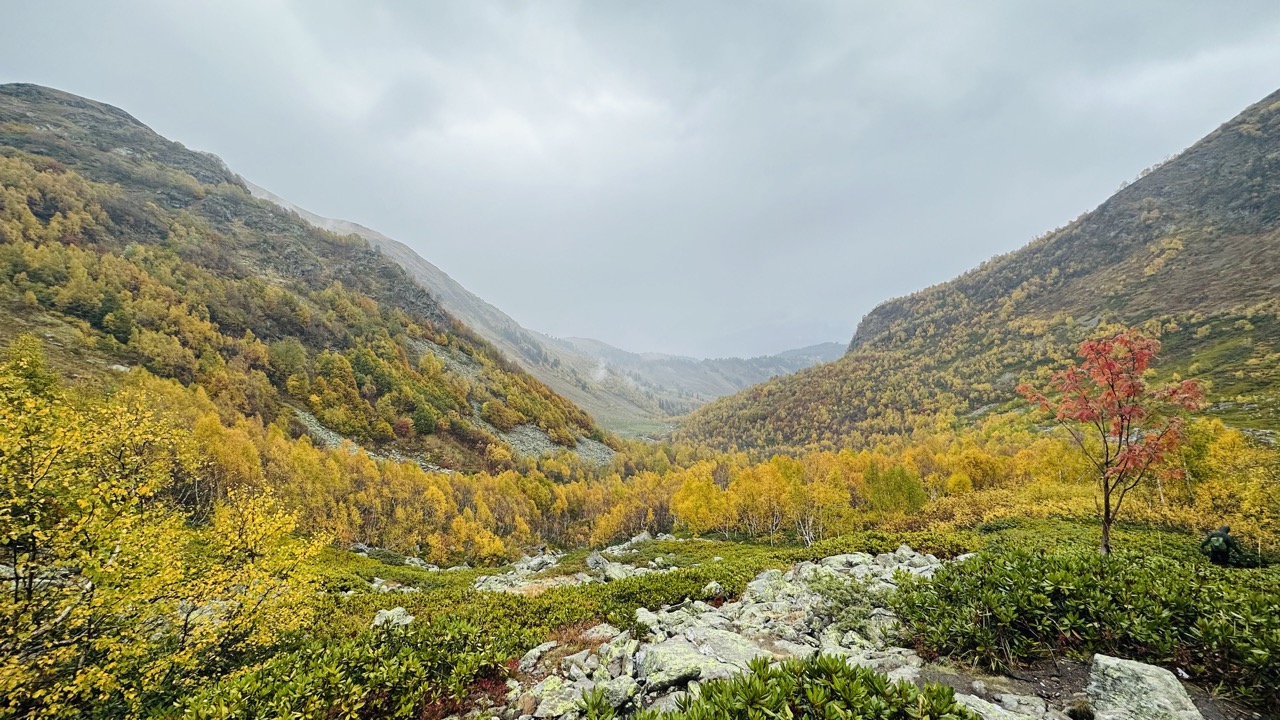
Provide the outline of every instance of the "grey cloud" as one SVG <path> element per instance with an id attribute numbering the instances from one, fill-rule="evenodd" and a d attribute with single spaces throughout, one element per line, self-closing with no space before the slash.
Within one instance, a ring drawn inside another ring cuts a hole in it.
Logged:
<path id="1" fill-rule="evenodd" d="M 1264 2 L 1025 3 L 713 2 L 256 2 L 188 3 L 49 0 L 6 8 L 6 24 L 31 31 L 12 34 L 0 49 L 0 80 L 41 82 L 119 105 L 173 139 L 217 153 L 248 178 L 316 212 L 358 221 L 407 242 L 476 292 L 531 327 L 555 334 L 594 337 L 628 348 L 703 355 L 758 354 L 825 340 L 847 340 L 860 316 L 881 300 L 939 282 L 1087 211 L 1143 168 L 1183 148 L 1280 84 L 1280 6 Z"/>

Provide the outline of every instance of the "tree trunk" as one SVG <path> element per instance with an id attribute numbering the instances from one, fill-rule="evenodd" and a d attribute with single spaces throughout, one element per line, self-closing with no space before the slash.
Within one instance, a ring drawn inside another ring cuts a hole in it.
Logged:
<path id="1" fill-rule="evenodd" d="M 1112 500 L 1112 488 L 1109 481 L 1104 474 L 1103 481 L 1102 533 L 1100 551 L 1103 556 L 1109 556 L 1112 550 L 1111 545 L 1111 527 L 1114 520 Z"/>

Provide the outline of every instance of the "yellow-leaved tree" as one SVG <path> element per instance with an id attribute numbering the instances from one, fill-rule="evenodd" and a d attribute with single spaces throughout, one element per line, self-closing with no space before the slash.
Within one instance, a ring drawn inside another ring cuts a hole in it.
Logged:
<path id="1" fill-rule="evenodd" d="M 280 512 L 269 495 L 235 492 L 215 503 L 212 518 L 200 525 L 173 497 L 171 488 L 197 482 L 201 464 L 187 436 L 149 410 L 139 394 L 126 390 L 106 398 L 77 399 L 60 387 L 46 366 L 38 340 L 26 335 L 14 341 L 0 369 L 0 597 L 0 717 L 129 717 L 168 702 L 205 675 L 211 674 L 305 622 L 312 589 L 301 568 L 318 546 L 291 538 L 292 518 Z"/>

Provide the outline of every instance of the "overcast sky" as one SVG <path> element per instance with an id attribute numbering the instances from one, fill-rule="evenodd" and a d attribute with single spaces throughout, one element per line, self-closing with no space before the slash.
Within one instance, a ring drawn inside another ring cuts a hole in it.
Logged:
<path id="1" fill-rule="evenodd" d="M 1 0 L 0 81 L 38 82 L 117 105 L 171 139 L 218 154 L 241 175 L 316 213 L 359 222 L 402 241 L 528 327 L 561 336 L 589 336 L 626 348 L 708 356 L 764 354 L 821 341 L 847 342 L 861 316 L 881 301 L 946 279 L 1091 209 L 1144 168 L 1182 149 L 1280 85 L 1280 3 L 1273 2 L 951 2 L 406 2 Z"/>

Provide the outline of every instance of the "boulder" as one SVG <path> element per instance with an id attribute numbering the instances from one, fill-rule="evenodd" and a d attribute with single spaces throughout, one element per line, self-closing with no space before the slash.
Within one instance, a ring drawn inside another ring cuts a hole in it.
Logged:
<path id="1" fill-rule="evenodd" d="M 416 617 L 411 614 L 403 607 L 398 606 L 391 609 L 378 610 L 372 622 L 371 627 L 399 627 L 411 624 Z"/>
<path id="2" fill-rule="evenodd" d="M 612 562 L 608 562 L 602 570 L 605 580 L 610 581 L 617 581 L 632 577 L 634 573 L 634 569 L 629 566 L 620 563 Z"/>
<path id="3" fill-rule="evenodd" d="M 596 570 L 603 570 L 609 562 L 601 553 L 597 551 L 590 554 L 586 560 L 586 565 L 589 569 Z"/>
<path id="4" fill-rule="evenodd" d="M 639 690 L 639 685 L 633 678 L 624 675 L 619 677 L 599 683 L 596 687 L 604 692 L 605 699 L 613 708 L 620 708 L 630 702 L 632 698 L 636 696 Z"/>
<path id="5" fill-rule="evenodd" d="M 749 661 L 758 657 L 772 658 L 774 654 L 759 645 L 738 634 L 724 630 L 707 627 L 692 627 L 684 633 L 684 638 L 694 645 L 701 654 L 720 663 L 736 666 L 740 669 L 745 669 Z"/>
<path id="6" fill-rule="evenodd" d="M 1172 672 L 1162 668 L 1134 661 L 1098 654 L 1094 658 L 1090 676 L 1090 682 L 1086 689 L 1098 720 L 1202 720 L 1202 716 Z"/>
<path id="7" fill-rule="evenodd" d="M 703 677 L 704 669 L 717 664 L 701 653 L 696 645 L 684 638 L 675 638 L 668 641 L 645 646 L 642 651 L 639 671 L 649 691 L 658 691 L 685 685 L 690 681 Z"/>
<path id="8" fill-rule="evenodd" d="M 780 570 L 772 569 L 761 573 L 748 584 L 743 595 L 744 601 L 760 603 L 773 602 L 781 594 L 786 583 Z"/>
<path id="9" fill-rule="evenodd" d="M 832 556 L 823 559 L 819 561 L 820 565 L 826 567 L 839 570 L 848 570 L 855 567 L 867 565 L 873 562 L 873 557 L 865 553 L 854 553 Z"/>

